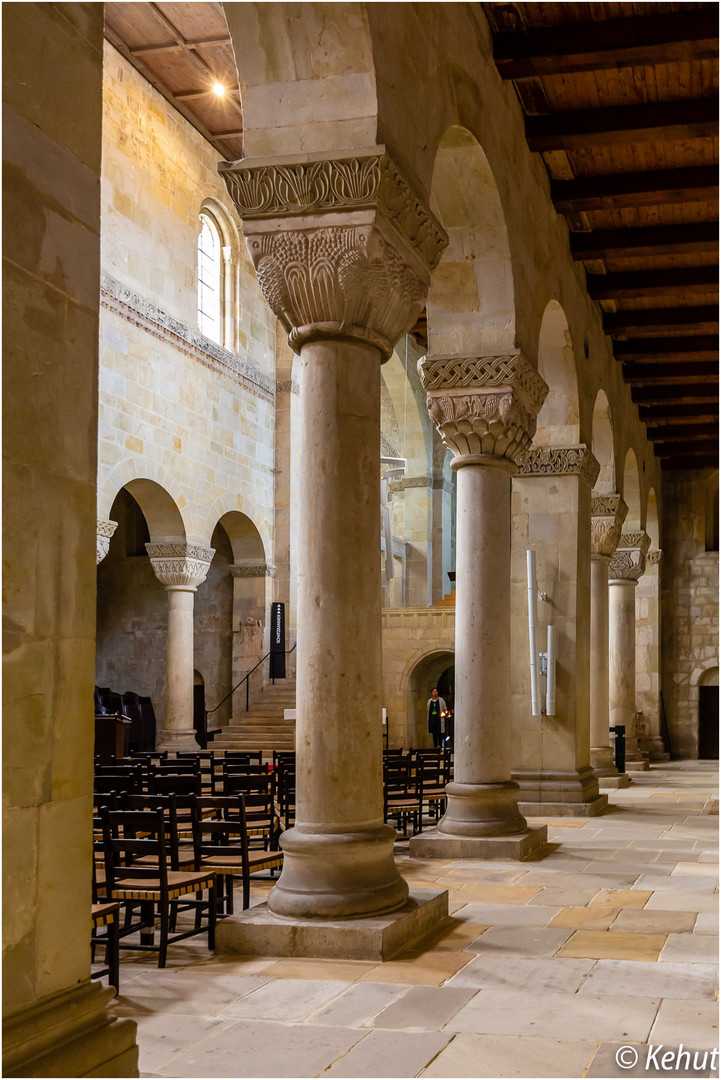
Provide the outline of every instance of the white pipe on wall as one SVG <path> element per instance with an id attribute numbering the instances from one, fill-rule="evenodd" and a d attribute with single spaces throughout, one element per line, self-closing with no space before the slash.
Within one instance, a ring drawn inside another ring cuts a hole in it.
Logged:
<path id="1" fill-rule="evenodd" d="M 546 713 L 549 717 L 555 715 L 556 695 L 556 652 L 555 629 L 551 624 L 547 628 L 547 673 L 546 696 Z"/>
<path id="2" fill-rule="evenodd" d="M 536 639 L 537 615 L 536 601 L 537 597 L 536 564 L 536 552 L 528 549 L 527 554 L 528 605 L 531 690 L 531 708 L 532 716 L 540 715 L 538 672 L 538 657 Z"/>

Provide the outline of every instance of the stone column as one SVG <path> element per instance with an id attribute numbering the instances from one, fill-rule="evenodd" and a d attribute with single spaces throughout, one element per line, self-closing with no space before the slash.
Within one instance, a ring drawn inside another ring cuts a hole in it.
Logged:
<path id="1" fill-rule="evenodd" d="M 510 712 L 510 628 L 511 478 L 517 459 L 528 449 L 535 429 L 535 418 L 549 389 L 536 371 L 520 354 L 485 357 L 429 357 L 419 362 L 419 370 L 426 393 L 429 412 L 445 444 L 453 453 L 452 469 L 457 470 L 455 722 L 455 780 L 447 786 L 447 809 L 437 828 L 411 839 L 411 854 L 428 857 L 522 858 L 545 841 L 546 827 L 530 829 L 517 807 L 518 785 L 511 781 Z"/>
<path id="2" fill-rule="evenodd" d="M 166 681 L 164 726 L 159 733 L 158 750 L 184 750 L 197 748 L 193 719 L 193 679 L 194 665 L 193 620 L 194 594 L 207 575 L 215 550 L 183 543 L 145 544 L 156 577 L 166 587 L 168 603 Z"/>
<path id="3" fill-rule="evenodd" d="M 590 539 L 588 527 L 592 489 L 599 474 L 599 465 L 588 447 L 581 446 L 533 447 L 520 459 L 518 475 L 513 480 L 512 590 L 519 601 L 512 614 L 512 657 L 513 778 L 519 785 L 519 808 L 524 815 L 592 816 L 604 812 L 608 796 L 599 794 L 599 785 L 590 763 L 590 690 L 589 667 L 590 641 Z M 526 551 L 530 548 L 536 552 L 539 589 L 546 595 L 546 601 L 539 604 L 538 651 L 546 652 L 548 625 L 554 629 L 556 658 L 556 694 L 553 715 L 546 715 L 545 680 L 540 677 L 541 715 L 532 717 L 528 639 Z"/>
<path id="4" fill-rule="evenodd" d="M 620 775 L 615 765 L 609 730 L 610 719 L 609 704 L 609 567 L 621 534 L 621 528 L 627 514 L 627 507 L 619 494 L 594 495 L 591 506 L 591 588 L 590 598 L 591 616 L 590 683 L 590 726 L 591 742 L 590 761 L 601 788 L 614 788 L 628 786 L 629 780 L 625 773 Z"/>
<path id="5" fill-rule="evenodd" d="M 110 541 L 116 530 L 118 523 L 111 520 L 97 519 L 96 547 L 96 565 L 100 563 L 108 554 Z"/>
<path id="6" fill-rule="evenodd" d="M 297 787 L 295 827 L 283 833 L 284 867 L 267 903 L 271 913 L 299 920 L 369 916 L 404 908 L 409 891 L 392 858 L 395 830 L 383 822 L 382 778 L 380 516 L 380 366 L 422 310 L 431 274 L 446 242 L 445 235 L 381 146 L 341 158 L 276 159 L 220 165 L 243 222 L 247 244 L 263 293 L 288 333 L 290 346 L 298 353 L 300 440 L 298 508 L 297 683 Z"/>
<path id="7" fill-rule="evenodd" d="M 635 671 L 636 627 L 635 594 L 638 580 L 644 574 L 646 554 L 650 545 L 650 538 L 643 532 L 623 534 L 609 566 L 609 697 L 611 726 L 623 724 L 626 730 L 626 763 L 629 771 L 642 771 L 648 768 L 648 761 L 641 755 L 635 729 L 636 699 Z"/>
<path id="8" fill-rule="evenodd" d="M 642 716 L 643 730 L 639 730 L 639 743 L 642 753 L 647 754 L 650 761 L 668 761 L 670 756 L 661 735 L 660 660 L 660 589 L 659 574 L 662 552 L 656 549 L 648 552 L 646 559 L 646 571 L 640 580 L 636 593 L 637 619 L 636 661 L 637 671 L 637 704 Z"/>
<path id="9" fill-rule="evenodd" d="M 232 654 L 232 686 L 236 686 L 246 673 L 250 672 L 267 651 L 264 641 L 266 606 L 266 579 L 274 577 L 275 567 L 264 563 L 233 563 L 229 568 L 233 579 Z M 241 724 L 246 711 L 246 691 L 245 684 L 234 695 L 231 705 L 231 720 Z M 263 686 L 263 672 L 259 668 L 251 677 L 250 692 Z"/>

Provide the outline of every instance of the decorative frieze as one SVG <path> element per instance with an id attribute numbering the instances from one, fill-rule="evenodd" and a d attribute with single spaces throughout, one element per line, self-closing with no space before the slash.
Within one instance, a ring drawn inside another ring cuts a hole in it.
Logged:
<path id="1" fill-rule="evenodd" d="M 247 361 L 207 338 L 195 328 L 186 325 L 149 300 L 107 274 L 101 273 L 101 302 L 102 306 L 198 361 L 238 380 L 244 387 L 257 396 L 269 401 L 273 400 L 273 380 Z"/>
<path id="2" fill-rule="evenodd" d="M 611 557 L 616 550 L 621 534 L 622 526 L 629 509 L 619 494 L 609 494 L 607 495 L 593 495 L 591 501 L 591 554 Z"/>
<path id="3" fill-rule="evenodd" d="M 429 476 L 405 476 L 396 480 L 389 481 L 389 493 L 396 493 L 413 488 L 431 488 L 433 484 L 433 479 Z"/>
<path id="4" fill-rule="evenodd" d="M 600 471 L 600 465 L 588 447 L 584 443 L 575 446 L 561 447 L 550 447 L 532 446 L 517 462 L 519 475 L 526 477 L 557 475 L 578 475 L 592 489 Z"/>
<path id="5" fill-rule="evenodd" d="M 637 582 L 644 573 L 646 565 L 646 555 L 650 546 L 650 538 L 645 532 L 634 532 L 621 535 L 618 546 L 611 560 L 609 568 L 609 580 L 628 580 Z"/>
<path id="6" fill-rule="evenodd" d="M 646 562 L 647 566 L 652 565 L 660 565 L 662 558 L 662 551 L 658 549 L 654 550 L 649 550 L 646 557 Z"/>
<path id="7" fill-rule="evenodd" d="M 236 578 L 275 577 L 277 568 L 273 565 L 264 562 L 253 564 L 230 564 L 230 572 L 232 577 Z"/>
<path id="8" fill-rule="evenodd" d="M 446 446 L 457 459 L 482 455 L 506 458 L 514 462 L 529 448 L 536 428 L 536 416 L 549 389 L 535 369 L 519 354 L 491 357 L 427 357 L 419 361 L 418 371 L 427 396 L 429 414 Z"/>
<path id="9" fill-rule="evenodd" d="M 108 553 L 110 541 L 116 530 L 118 523 L 114 521 L 110 520 L 97 519 L 96 546 L 96 566 L 105 558 Z"/>
<path id="10" fill-rule="evenodd" d="M 183 543 L 156 544 L 148 543 L 145 547 L 155 574 L 159 581 L 167 587 L 187 589 L 193 591 L 205 580 L 214 554 L 214 549 L 206 548 Z"/>
<path id="11" fill-rule="evenodd" d="M 387 360 L 396 342 L 415 322 L 423 309 L 431 273 L 447 243 L 446 234 L 411 188 L 381 146 L 363 153 L 339 159 L 319 154 L 314 160 L 283 158 L 239 162 L 221 166 L 221 172 L 244 223 L 244 234 L 263 294 L 288 333 L 290 346 L 298 353 L 304 343 L 324 337 L 353 339 L 372 344 Z"/>

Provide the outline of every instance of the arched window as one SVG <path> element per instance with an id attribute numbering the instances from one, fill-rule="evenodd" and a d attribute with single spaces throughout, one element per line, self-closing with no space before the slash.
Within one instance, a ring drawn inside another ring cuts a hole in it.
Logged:
<path id="1" fill-rule="evenodd" d="M 719 551 L 719 474 L 716 470 L 709 478 L 706 485 L 705 500 L 705 551 Z"/>
<path id="2" fill-rule="evenodd" d="M 198 241 L 198 322 L 201 333 L 219 344 L 223 344 L 223 266 L 221 236 L 217 226 L 209 214 L 200 212 L 201 228 Z"/>

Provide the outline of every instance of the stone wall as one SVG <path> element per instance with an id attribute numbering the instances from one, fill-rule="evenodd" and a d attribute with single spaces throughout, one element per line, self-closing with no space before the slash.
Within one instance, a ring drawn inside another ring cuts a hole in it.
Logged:
<path id="1" fill-rule="evenodd" d="M 382 619 L 383 677 L 383 707 L 387 709 L 389 747 L 402 747 L 432 745 L 426 729 L 426 704 L 431 690 L 444 670 L 454 663 L 455 611 L 454 607 L 438 608 L 409 607 L 404 609 L 384 609 Z"/>
<path id="2" fill-rule="evenodd" d="M 672 755 L 676 758 L 696 758 L 698 750 L 698 682 L 705 670 L 718 666 L 719 636 L 718 605 L 718 551 L 706 551 L 706 489 L 713 470 L 667 472 L 663 474 L 664 511 L 661 539 L 663 557 L 661 565 L 662 631 L 662 675 L 663 697 L 670 734 Z"/>

